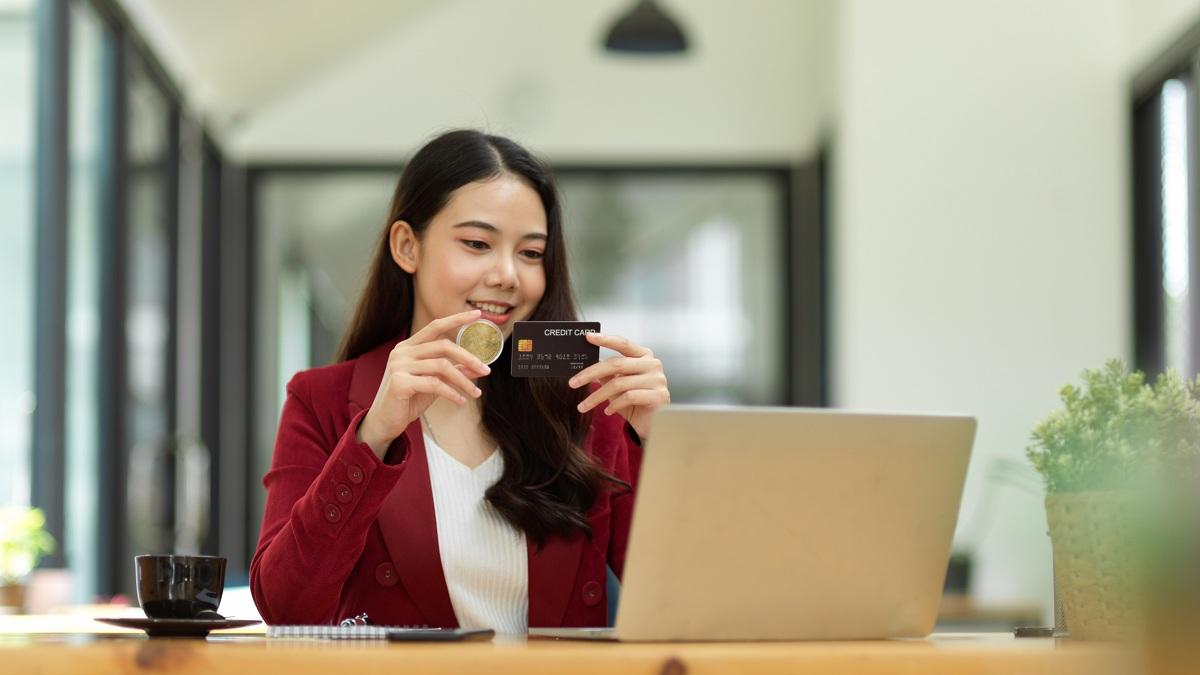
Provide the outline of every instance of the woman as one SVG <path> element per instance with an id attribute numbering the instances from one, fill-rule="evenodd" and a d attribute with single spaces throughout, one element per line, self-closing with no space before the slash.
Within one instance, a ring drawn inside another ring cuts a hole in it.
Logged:
<path id="1" fill-rule="evenodd" d="M 415 155 L 400 177 L 368 279 L 335 365 L 299 372 L 288 385 L 272 466 L 263 481 L 269 493 L 259 542 L 251 566 L 251 586 L 256 603 L 267 623 L 330 624 L 365 612 L 374 624 L 483 628 L 522 633 L 530 626 L 604 626 L 606 565 L 621 574 L 643 441 L 649 437 L 652 412 L 670 401 L 665 374 L 650 350 L 617 336 L 590 334 L 590 342 L 619 352 L 569 379 L 509 377 L 509 344 L 491 369 L 453 342 L 457 329 L 481 317 L 496 323 L 509 339 L 514 321 L 575 319 L 556 187 L 546 169 L 524 149 L 506 138 L 458 130 L 432 140 Z"/>

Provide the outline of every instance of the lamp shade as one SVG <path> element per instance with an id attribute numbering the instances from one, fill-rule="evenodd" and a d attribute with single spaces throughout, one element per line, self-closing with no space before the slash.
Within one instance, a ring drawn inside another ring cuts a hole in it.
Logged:
<path id="1" fill-rule="evenodd" d="M 687 39 L 680 27 L 651 0 L 639 0 L 631 10 L 618 18 L 608 32 L 605 41 L 605 48 L 609 51 L 643 53 L 681 53 L 687 50 Z"/>

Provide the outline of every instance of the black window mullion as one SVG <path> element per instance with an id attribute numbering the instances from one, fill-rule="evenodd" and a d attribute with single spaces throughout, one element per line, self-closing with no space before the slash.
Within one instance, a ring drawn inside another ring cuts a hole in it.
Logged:
<path id="1" fill-rule="evenodd" d="M 1197 116 L 1200 109 L 1197 92 L 1200 81 L 1200 51 L 1193 55 L 1189 74 L 1181 79 L 1187 92 L 1186 117 L 1186 162 L 1188 178 L 1187 192 L 1188 218 L 1187 226 L 1188 266 L 1188 340 L 1185 346 L 1189 372 L 1180 374 L 1189 378 L 1195 375 L 1200 368 L 1200 254 L 1200 234 L 1197 230 L 1198 217 L 1197 210 L 1200 206 L 1200 155 L 1197 151 L 1197 128 L 1200 122 Z"/>
<path id="2" fill-rule="evenodd" d="M 1137 104 L 1133 117 L 1134 156 L 1133 187 L 1134 226 L 1133 230 L 1135 335 L 1134 340 L 1135 366 L 1147 373 L 1157 373 L 1163 369 L 1165 361 L 1164 315 L 1162 277 L 1163 270 L 1162 201 L 1162 97 L 1157 94 Z"/>
<path id="3" fill-rule="evenodd" d="M 66 340 L 68 201 L 69 191 L 69 8 L 67 0 L 41 0 L 35 9 L 36 89 L 35 197 L 36 247 L 34 391 L 36 399 L 31 438 L 31 502 L 45 512 L 47 530 L 58 542 L 64 542 L 65 510 L 66 373 L 65 368 Z M 43 566 L 58 567 L 64 565 L 61 545 L 41 562 Z"/>
<path id="4" fill-rule="evenodd" d="M 126 67 L 127 45 L 123 31 L 117 26 L 114 38 L 105 50 L 104 124 L 102 137 L 101 246 L 99 360 L 98 373 L 99 480 L 100 490 L 98 586 L 101 593 L 116 593 L 125 585 L 130 563 L 123 558 L 127 538 L 125 512 L 128 456 L 125 447 L 126 337 L 125 333 L 126 297 L 128 161 L 126 156 L 128 87 Z"/>
<path id="5" fill-rule="evenodd" d="M 178 423 L 178 384 L 179 272 L 179 203 L 181 111 L 177 101 L 173 100 L 168 109 L 167 137 L 162 169 L 164 180 L 165 227 L 168 259 L 167 270 L 167 330 L 164 391 L 166 398 L 166 427 L 169 440 L 166 458 L 167 474 L 171 479 L 163 487 L 165 491 L 165 513 L 167 520 L 177 533 L 181 517 L 175 510 L 178 491 L 177 479 L 178 473 L 176 446 Z M 162 95 L 169 97 L 169 93 L 164 90 Z"/>
<path id="6" fill-rule="evenodd" d="M 789 297 L 785 316 L 790 317 L 790 330 L 783 343 L 792 346 L 785 350 L 792 360 L 788 367 L 790 389 L 784 401 L 790 405 L 809 406 L 824 406 L 829 404 L 827 380 L 827 343 L 826 336 L 828 259 L 826 247 L 826 188 L 825 161 L 827 150 L 822 147 L 814 160 L 800 165 L 793 170 L 792 189 L 786 193 L 792 204 L 782 221 L 787 223 L 790 240 L 785 248 L 786 259 L 782 267 L 789 275 L 785 295 Z"/>
<path id="7" fill-rule="evenodd" d="M 202 546 L 202 553 L 217 554 L 220 550 L 222 457 L 220 450 L 220 387 L 221 367 L 220 363 L 221 317 L 220 305 L 222 164 L 221 154 L 206 134 L 202 141 L 201 162 L 202 183 L 200 207 L 201 242 L 200 341 L 200 437 L 209 454 L 209 500 L 208 527 Z"/>
<path id="8" fill-rule="evenodd" d="M 246 366 L 241 373 L 241 384 L 245 393 L 244 420 L 244 452 L 241 465 L 244 503 L 246 508 L 242 518 L 244 525 L 243 547 L 246 572 L 257 545 L 262 512 L 255 512 L 255 493 L 262 488 L 261 475 L 257 470 L 256 435 L 256 369 L 252 367 L 257 343 L 257 323 L 258 257 L 259 235 L 257 221 L 259 173 L 246 171 L 244 207 L 242 218 L 242 228 L 245 259 L 240 262 L 245 283 L 245 300 L 241 312 L 244 324 L 245 346 L 243 359 Z"/>
<path id="9" fill-rule="evenodd" d="M 220 277 L 218 281 L 219 345 L 218 409 L 214 412 L 219 421 L 217 444 L 214 451 L 220 489 L 213 497 L 218 503 L 218 551 L 228 559 L 228 577 L 247 574 L 257 523 L 249 508 L 253 480 L 249 469 L 252 465 L 251 446 L 250 383 L 253 377 L 250 358 L 252 311 L 250 304 L 253 257 L 249 249 L 251 241 L 247 214 L 252 212 L 247 186 L 250 180 L 245 169 L 238 167 L 224 167 L 221 172 L 221 211 L 218 237 L 219 241 Z"/>

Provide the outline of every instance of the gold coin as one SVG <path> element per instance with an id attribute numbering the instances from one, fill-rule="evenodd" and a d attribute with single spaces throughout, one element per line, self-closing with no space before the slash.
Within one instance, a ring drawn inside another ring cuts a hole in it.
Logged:
<path id="1" fill-rule="evenodd" d="M 498 358 L 502 350 L 503 344 L 503 336 L 499 328 L 492 322 L 485 320 L 478 320 L 460 329 L 457 338 L 457 343 L 465 349 L 477 357 L 485 364 L 490 364 Z"/>

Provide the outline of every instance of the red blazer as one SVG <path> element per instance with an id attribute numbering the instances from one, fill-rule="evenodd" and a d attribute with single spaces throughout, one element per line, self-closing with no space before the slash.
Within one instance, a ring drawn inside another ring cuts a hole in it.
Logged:
<path id="1" fill-rule="evenodd" d="M 457 627 L 441 566 L 430 480 L 420 423 L 415 420 L 380 460 L 367 444 L 355 442 L 356 431 L 379 386 L 393 341 L 350 361 L 300 372 L 289 382 L 271 467 L 263 481 L 268 491 L 260 537 L 250 570 L 251 593 L 267 624 L 329 624 L 366 612 L 373 624 Z M 634 496 L 633 491 L 601 490 L 588 516 L 593 536 L 551 537 L 540 551 L 530 540 L 528 554 L 530 627 L 601 626 L 606 624 L 606 562 L 618 576 L 622 573 Z M 619 416 L 595 413 L 583 447 L 598 465 L 618 478 L 635 485 L 643 452 Z"/>

